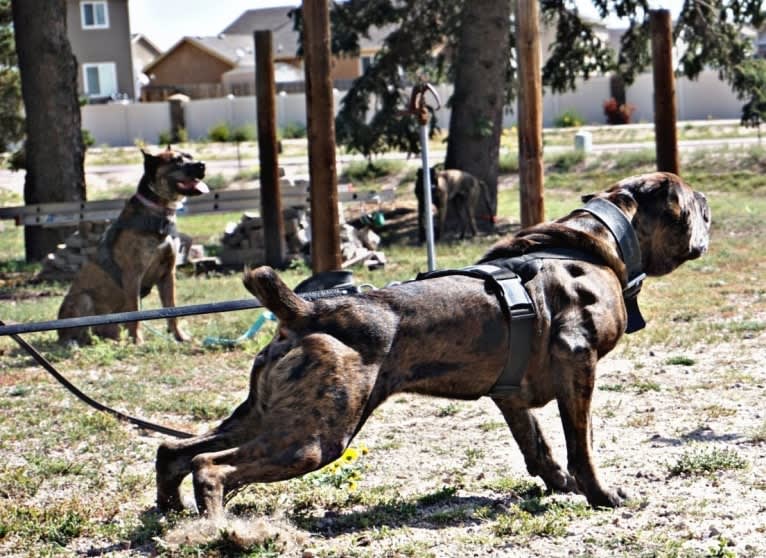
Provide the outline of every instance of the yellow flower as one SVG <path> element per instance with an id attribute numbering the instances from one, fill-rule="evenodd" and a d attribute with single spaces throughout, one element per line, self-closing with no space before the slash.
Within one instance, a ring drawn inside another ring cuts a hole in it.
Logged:
<path id="1" fill-rule="evenodd" d="M 352 480 L 348 482 L 348 491 L 351 492 L 352 492 L 356 491 L 357 487 L 357 485 L 356 481 Z"/>
<path id="2" fill-rule="evenodd" d="M 358 457 L 358 451 L 350 446 L 343 454 L 341 458 L 344 461 L 350 463 L 355 461 Z"/>

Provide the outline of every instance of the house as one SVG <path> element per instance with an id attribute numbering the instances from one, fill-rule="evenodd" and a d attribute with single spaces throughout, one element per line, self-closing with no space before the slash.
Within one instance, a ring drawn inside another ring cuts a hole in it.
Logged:
<path id="1" fill-rule="evenodd" d="M 143 34 L 133 34 L 131 37 L 131 50 L 133 65 L 133 70 L 135 89 L 135 98 L 139 100 L 141 92 L 141 87 L 148 84 L 149 78 L 143 72 L 143 68 L 161 56 L 162 52 L 156 45 Z"/>
<path id="2" fill-rule="evenodd" d="M 111 99 L 132 98 L 135 91 L 129 20 L 128 0 L 67 0 L 67 31 L 72 50 L 77 59 L 80 70 L 78 74 L 78 92 L 90 102 L 103 102 Z"/>
<path id="3" fill-rule="evenodd" d="M 158 58 L 143 68 L 143 72 L 149 77 L 149 84 L 142 88 L 142 100 L 162 100 L 175 93 L 181 92 L 193 98 L 219 97 L 231 94 L 238 96 L 253 95 L 255 88 L 254 30 L 271 30 L 273 39 L 273 50 L 277 88 L 281 91 L 302 91 L 304 72 L 303 61 L 298 55 L 299 34 L 293 29 L 293 22 L 289 15 L 293 5 L 273 8 L 247 10 L 215 37 L 184 37 Z M 380 30 L 361 40 L 360 56 L 346 57 L 335 57 L 333 61 L 332 78 L 337 88 L 346 88 L 351 81 L 359 76 L 383 43 L 386 33 Z"/>

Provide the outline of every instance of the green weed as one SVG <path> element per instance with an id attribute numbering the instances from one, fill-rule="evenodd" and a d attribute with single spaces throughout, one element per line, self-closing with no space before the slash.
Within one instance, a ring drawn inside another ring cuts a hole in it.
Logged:
<path id="1" fill-rule="evenodd" d="M 698 447 L 684 452 L 675 463 L 666 463 L 670 476 L 683 476 L 706 475 L 722 471 L 744 469 L 748 467 L 748 462 L 733 450 L 727 449 Z"/>

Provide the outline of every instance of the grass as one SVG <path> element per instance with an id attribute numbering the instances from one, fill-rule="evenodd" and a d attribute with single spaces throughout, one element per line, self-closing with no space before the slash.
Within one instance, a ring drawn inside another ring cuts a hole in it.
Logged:
<path id="1" fill-rule="evenodd" d="M 382 410 L 408 416 L 378 438 L 359 467 L 283 482 L 249 486 L 233 495 L 227 508 L 235 517 L 280 516 L 322 550 L 317 555 L 441 555 L 411 533 L 425 531 L 428 541 L 439 541 L 453 530 L 470 529 L 473 546 L 464 554 L 502 552 L 510 545 L 521 553 L 541 538 L 574 548 L 580 531 L 597 532 L 597 525 L 623 516 L 586 509 L 580 497 L 549 496 L 519 465 L 520 478 L 492 463 L 498 457 L 478 442 L 452 447 L 437 437 L 412 447 L 399 429 L 420 429 L 420 420 L 450 422 L 467 437 L 498 438 L 507 427 L 499 414 L 468 422 L 472 403 L 439 402 L 423 416 L 414 416 L 407 398 Z M 153 512 L 154 482 L 152 466 L 158 438 L 126 427 L 110 417 L 85 408 L 43 373 L 6 337 L 0 343 L 0 551 L 28 555 L 62 555 L 93 544 L 95 553 L 131 547 L 144 555 L 279 555 L 281 539 L 241 540 L 231 530 L 216 532 L 207 540 L 166 549 L 159 543 L 182 518 L 161 518 Z M 746 351 L 766 332 L 766 291 L 760 279 L 766 257 L 764 151 L 753 149 L 684 154 L 684 178 L 707 193 L 714 213 L 710 254 L 677 270 L 670 278 L 648 279 L 640 298 L 648 329 L 622 339 L 614 356 L 628 361 L 625 371 L 596 384 L 602 396 L 619 399 L 665 397 L 675 389 L 653 372 L 664 366 L 689 373 L 689 383 L 710 390 L 740 382 L 751 387 L 763 381 L 756 367 L 722 357 L 714 372 L 706 365 L 706 349 Z M 201 433 L 227 415 L 246 396 L 252 359 L 275 329 L 270 323 L 261 335 L 234 348 L 208 347 L 198 341 L 207 336 L 237 337 L 257 319 L 258 310 L 186 318 L 181 321 L 197 341 L 182 346 L 147 331 L 145 345 L 105 342 L 75 350 L 60 349 L 53 333 L 30 334 L 28 338 L 86 393 L 119 409 L 183 430 Z M 600 189 L 627 174 L 651 169 L 654 154 L 640 151 L 621 154 L 551 154 L 546 157 L 546 215 L 559 216 L 580 205 L 579 195 Z M 39 321 L 54 318 L 67 285 L 27 283 L 36 268 L 23 263 L 23 232 L 7 223 L 0 230 L 0 289 L 3 321 Z M 744 433 L 745 443 L 736 450 L 707 446 L 689 449 L 665 466 L 670 477 L 707 477 L 752 466 L 743 452 L 766 441 L 766 422 Z M 422 247 L 383 238 L 388 264 L 381 270 L 353 269 L 357 282 L 378 285 L 412 277 L 426 266 Z M 249 297 L 238 274 L 193 277 L 181 271 L 178 286 L 179 305 Z M 227 222 L 239 220 L 239 213 L 182 217 L 179 225 L 198 242 L 214 247 Z M 477 260 L 494 237 L 437 245 L 439 267 L 460 267 Z M 616 403 L 595 409 L 595 422 L 651 431 L 661 418 L 660 408 L 623 419 L 611 418 L 622 413 Z M 365 165 L 347 167 L 356 183 L 372 187 L 389 178 L 402 180 L 397 196 L 411 196 L 412 170 L 395 166 L 384 169 L 382 176 L 367 175 Z M 734 423 L 748 412 L 726 398 L 728 393 L 695 405 L 704 420 Z M 653 529 L 646 539 L 614 540 L 620 551 L 661 549 L 657 555 L 681 555 L 678 539 L 651 540 Z M 448 460 L 438 469 L 392 468 L 390 456 L 407 454 L 414 463 L 424 452 L 428 460 Z M 499 191 L 499 215 L 518 222 L 518 191 L 515 186 Z M 293 286 L 310 273 L 306 265 L 297 265 L 281 274 Z M 21 204 L 20 197 L 0 191 L 0 204 Z M 102 156 L 133 161 L 131 150 Z M 703 541 L 711 556 L 729 549 Z M 144 301 L 146 309 L 160 306 L 155 293 Z M 508 154 L 503 168 L 516 169 L 519 162 Z M 503 450 L 518 457 L 510 435 Z M 546 136 L 546 142 L 565 141 L 563 134 Z M 250 179 L 257 170 L 247 168 L 239 179 Z M 203 145 L 202 150 L 213 156 L 214 145 Z M 662 355 L 649 364 L 652 349 Z M 648 132 L 634 130 L 635 142 Z M 162 333 L 163 322 L 148 324 Z M 327 549 L 346 545 L 342 552 Z"/>
<path id="2" fill-rule="evenodd" d="M 735 451 L 726 448 L 706 447 L 698 447 L 684 452 L 674 463 L 668 463 L 667 468 L 670 476 L 686 476 L 709 475 L 723 471 L 747 469 L 749 463 Z"/>

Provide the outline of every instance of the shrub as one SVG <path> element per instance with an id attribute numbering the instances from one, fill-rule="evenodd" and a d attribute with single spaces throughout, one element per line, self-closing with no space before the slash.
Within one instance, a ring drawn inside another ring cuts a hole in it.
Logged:
<path id="1" fill-rule="evenodd" d="M 81 132 L 84 146 L 86 149 L 95 145 L 95 139 L 91 132 L 86 129 L 82 129 Z"/>
<path id="2" fill-rule="evenodd" d="M 164 131 L 160 132 L 158 139 L 158 145 L 163 146 L 179 143 L 186 143 L 189 141 L 187 129 L 183 128 L 179 128 L 177 135 L 177 140 L 178 141 L 174 140 L 172 131 Z"/>
<path id="3" fill-rule="evenodd" d="M 230 141 L 238 142 L 253 141 L 256 136 L 254 127 L 250 125 L 245 125 L 237 128 L 231 133 Z"/>
<path id="4" fill-rule="evenodd" d="M 554 126 L 560 128 L 578 127 L 584 125 L 584 118 L 574 110 L 570 109 L 555 117 L 554 122 Z"/>
<path id="5" fill-rule="evenodd" d="M 224 122 L 221 122 L 210 128 L 208 132 L 208 139 L 215 142 L 225 142 L 230 141 L 231 137 L 231 131 L 228 124 Z"/>
<path id="6" fill-rule="evenodd" d="M 617 125 L 630 123 L 632 115 L 635 110 L 635 106 L 628 103 L 619 104 L 618 101 L 613 97 L 603 102 L 603 109 L 608 124 Z"/>
<path id="7" fill-rule="evenodd" d="M 298 139 L 305 138 L 307 133 L 305 126 L 299 123 L 289 123 L 282 128 L 281 133 L 281 137 L 284 139 Z"/>

